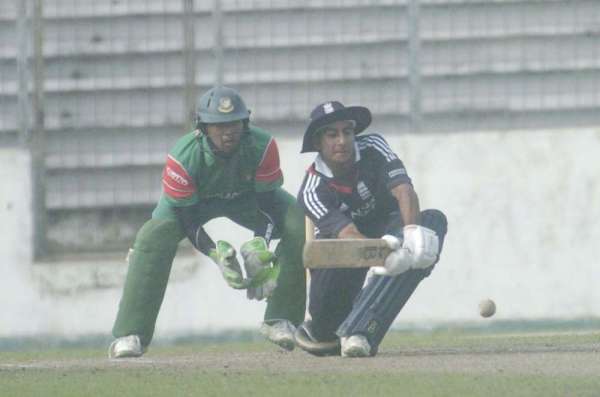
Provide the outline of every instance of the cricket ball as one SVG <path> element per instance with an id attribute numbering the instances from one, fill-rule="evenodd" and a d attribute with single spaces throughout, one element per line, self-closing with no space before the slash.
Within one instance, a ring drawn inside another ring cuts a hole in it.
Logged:
<path id="1" fill-rule="evenodd" d="M 479 307 L 480 315 L 485 318 L 486 318 L 490 317 L 494 315 L 496 310 L 496 306 L 493 300 L 489 299 L 484 299 L 479 303 Z"/>

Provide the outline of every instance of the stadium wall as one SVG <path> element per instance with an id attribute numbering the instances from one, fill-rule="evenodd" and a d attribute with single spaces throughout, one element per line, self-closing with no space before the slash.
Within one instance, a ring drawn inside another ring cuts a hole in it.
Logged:
<path id="1" fill-rule="evenodd" d="M 482 322 L 477 313 L 478 300 L 488 297 L 496 300 L 498 311 L 494 319 L 567 319 L 600 316 L 600 290 L 596 287 L 600 276 L 600 228 L 596 225 L 600 215 L 600 129 L 581 130 L 481 132 L 387 136 L 388 141 L 405 163 L 420 197 L 422 208 L 439 208 L 449 216 L 449 231 L 442 259 L 430 277 L 423 282 L 396 322 L 397 327 L 404 324 L 429 326 L 436 323 L 460 321 Z M 33 263 L 30 250 L 32 234 L 29 157 L 22 149 L 1 149 L 3 192 L 0 207 L 0 243 L 2 282 L 0 290 L 0 337 L 31 336 L 47 334 L 69 337 L 110 332 L 117 308 L 126 267 L 124 257 Z M 265 304 L 246 301 L 244 293 L 227 288 L 216 268 L 199 256 L 187 253 L 178 256 L 157 325 L 157 337 L 240 328 L 257 329 Z M 287 190 L 296 192 L 312 155 L 298 155 L 299 138 L 280 137 L 279 143 Z M 251 235 L 228 222 L 212 221 L 207 228 L 216 238 L 230 238 L 235 231 L 234 243 L 238 244 Z"/>

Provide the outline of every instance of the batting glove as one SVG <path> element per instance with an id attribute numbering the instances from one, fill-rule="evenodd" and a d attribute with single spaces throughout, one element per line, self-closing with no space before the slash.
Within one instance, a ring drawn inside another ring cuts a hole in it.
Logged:
<path id="1" fill-rule="evenodd" d="M 396 276 L 410 269 L 413 263 L 412 257 L 408 251 L 402 248 L 402 243 L 397 237 L 390 235 L 384 235 L 382 238 L 387 244 L 392 251 L 385 259 L 383 267 L 372 267 L 371 272 L 376 275 L 389 276 Z"/>
<path id="2" fill-rule="evenodd" d="M 235 289 L 243 289 L 247 288 L 248 284 L 247 280 L 244 279 L 240 265 L 236 257 L 236 250 L 228 242 L 222 241 L 217 241 L 216 247 L 209 252 L 209 256 L 219 267 L 225 280 L 229 286 Z"/>
<path id="3" fill-rule="evenodd" d="M 413 262 L 411 267 L 415 269 L 424 269 L 433 265 L 437 259 L 437 256 L 439 252 L 439 239 L 435 231 L 425 227 L 417 225 L 408 225 L 403 228 L 404 238 L 402 247 L 410 253 Z"/>

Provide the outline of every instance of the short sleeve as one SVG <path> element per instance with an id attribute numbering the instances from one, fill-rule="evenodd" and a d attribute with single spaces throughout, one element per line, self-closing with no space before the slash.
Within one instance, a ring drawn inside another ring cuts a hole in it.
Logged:
<path id="1" fill-rule="evenodd" d="M 279 187 L 283 184 L 283 174 L 280 167 L 280 161 L 278 147 L 275 140 L 271 138 L 266 146 L 261 159 L 258 165 L 255 176 L 255 190 L 258 192 L 263 192 L 273 190 Z"/>
<path id="2" fill-rule="evenodd" d="M 378 162 L 380 165 L 379 169 L 381 173 L 379 176 L 384 182 L 388 189 L 390 190 L 399 185 L 406 183 L 411 184 L 412 182 L 403 163 L 393 151 L 385 139 L 381 135 L 375 134 L 371 134 L 361 138 L 361 144 L 374 150 L 377 154 Z"/>
<path id="3" fill-rule="evenodd" d="M 197 188 L 193 179 L 182 163 L 171 154 L 170 153 L 167 157 L 166 163 L 163 169 L 162 178 L 162 187 L 164 195 L 168 203 L 174 206 L 186 206 L 194 204 L 198 201 L 198 197 Z"/>

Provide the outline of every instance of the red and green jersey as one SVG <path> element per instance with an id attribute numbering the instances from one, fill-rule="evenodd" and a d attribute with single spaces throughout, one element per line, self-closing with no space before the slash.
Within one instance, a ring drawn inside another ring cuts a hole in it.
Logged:
<path id="1" fill-rule="evenodd" d="M 264 130 L 251 126 L 241 139 L 239 150 L 230 157 L 226 158 L 214 154 L 205 135 L 197 131 L 189 133 L 179 139 L 168 155 L 162 178 L 163 193 L 155 212 L 174 207 L 190 206 L 207 199 L 233 199 L 245 193 L 271 191 L 283 185 L 283 175 L 281 170 L 277 145 L 274 139 Z"/>

